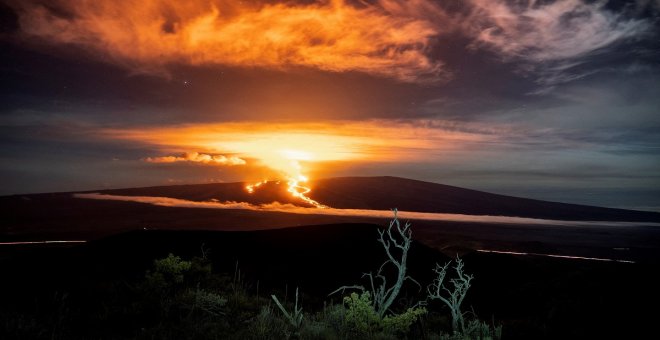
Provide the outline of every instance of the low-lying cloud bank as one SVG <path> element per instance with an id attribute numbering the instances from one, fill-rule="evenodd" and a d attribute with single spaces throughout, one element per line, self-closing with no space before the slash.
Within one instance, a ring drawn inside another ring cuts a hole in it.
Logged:
<path id="1" fill-rule="evenodd" d="M 246 202 L 194 201 L 165 197 L 112 195 L 96 193 L 75 193 L 73 197 L 84 199 L 108 200 L 144 203 L 159 206 L 185 208 L 228 209 L 236 209 L 269 212 L 278 212 L 309 215 L 347 216 L 360 217 L 367 217 L 388 219 L 392 217 L 392 212 L 388 210 L 317 208 L 309 208 L 275 202 L 267 204 L 257 205 Z M 551 225 L 564 226 L 660 226 L 660 223 L 640 222 L 588 221 L 570 221 L 541 219 L 505 216 L 473 215 L 400 211 L 397 216 L 402 219 L 417 220 L 444 221 L 507 224 Z"/>
<path id="2" fill-rule="evenodd" d="M 186 162 L 193 162 L 209 164 L 226 165 L 232 166 L 233 165 L 245 165 L 246 161 L 238 157 L 234 156 L 203 154 L 195 152 L 188 152 L 181 155 L 175 156 L 149 157 L 143 160 L 150 163 L 163 163 Z"/>

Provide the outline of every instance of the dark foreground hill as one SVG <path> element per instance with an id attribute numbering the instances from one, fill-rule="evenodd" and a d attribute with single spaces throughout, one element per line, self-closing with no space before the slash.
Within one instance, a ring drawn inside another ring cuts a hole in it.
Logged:
<path id="1" fill-rule="evenodd" d="M 188 314 L 170 315 L 166 322 L 158 318 L 162 310 L 143 311 L 147 299 L 138 288 L 153 260 L 173 253 L 187 259 L 206 253 L 212 264 L 214 272 L 226 273 L 230 281 L 219 281 L 219 294 L 231 294 L 231 288 L 239 276 L 241 288 L 261 305 L 268 305 L 270 293 L 291 300 L 296 286 L 301 290 L 303 311 L 309 315 L 340 299 L 326 296 L 330 291 L 344 284 L 368 284 L 361 277 L 362 273 L 375 270 L 386 257 L 377 240 L 376 226 L 368 224 L 338 224 L 247 232 L 171 231 L 135 231 L 68 248 L 46 247 L 1 248 L 0 265 L 3 269 L 3 278 L 0 282 L 0 320 L 0 338 L 14 338 L 10 331 L 32 335 L 23 338 L 110 339 L 145 338 L 153 328 L 183 327 Z M 474 274 L 473 285 L 464 304 L 466 310 L 473 310 L 481 319 L 504 324 L 504 339 L 608 338 L 639 338 L 653 330 L 655 313 L 643 311 L 660 303 L 657 276 L 653 265 L 583 261 L 475 253 L 464 254 L 467 273 Z M 444 263 L 449 258 L 416 242 L 410 252 L 410 274 L 424 287 L 431 281 L 431 270 L 436 262 Z M 233 320 L 228 327 L 238 332 L 256 320 L 258 308 L 245 303 L 246 310 L 213 317 L 209 324 Z M 449 311 L 431 303 L 428 320 L 446 320 Z M 410 284 L 402 297 L 410 301 L 422 299 L 425 292 Z M 418 327 L 436 328 L 438 323 L 426 323 Z M 204 330 L 200 329 L 197 338 L 204 338 Z"/>
<path id="2" fill-rule="evenodd" d="M 660 221 L 660 213 L 598 207 L 545 201 L 501 195 L 440 184 L 395 177 L 345 177 L 316 180 L 312 184 L 313 190 L 309 195 L 312 199 L 334 208 L 372 209 L 387 210 L 395 207 L 405 211 L 510 216 L 567 220 L 634 221 Z M 269 182 L 251 195 L 244 188 L 246 183 L 230 183 L 168 186 L 107 190 L 99 191 L 108 194 L 138 196 L 159 196 L 206 202 L 210 200 L 248 202 L 255 204 L 270 203 L 274 201 L 304 205 L 304 203 L 291 197 L 286 191 L 284 183 Z"/>
<path id="3" fill-rule="evenodd" d="M 308 292 L 326 294 L 340 286 L 358 280 L 364 271 L 376 270 L 385 257 L 382 248 L 377 241 L 377 224 L 331 224 L 279 229 L 241 232 L 154 230 L 128 232 L 93 241 L 78 247 L 63 249 L 44 249 L 44 253 L 58 253 L 56 258 L 40 255 L 30 259 L 35 262 L 26 268 L 44 267 L 37 271 L 30 270 L 28 275 L 42 276 L 44 270 L 57 277 L 60 270 L 72 270 L 71 275 L 77 272 L 94 275 L 142 274 L 155 258 L 160 258 L 172 253 L 189 258 L 202 255 L 202 249 L 220 271 L 234 271 L 236 266 L 253 281 L 261 280 L 264 285 L 299 285 Z M 435 261 L 444 262 L 448 258 L 415 240 L 410 255 L 413 260 L 411 269 L 419 274 L 421 268 L 430 268 Z M 5 265 L 19 272 L 24 265 L 5 261 Z M 0 254 L 6 253 L 12 249 L 0 247 Z M 39 282 L 22 277 L 21 282 Z"/>

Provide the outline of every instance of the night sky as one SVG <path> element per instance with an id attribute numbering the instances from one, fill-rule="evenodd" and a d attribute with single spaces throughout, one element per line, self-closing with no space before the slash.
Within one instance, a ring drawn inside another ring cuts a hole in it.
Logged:
<path id="1" fill-rule="evenodd" d="M 312 181 L 320 177 L 392 175 L 512 195 L 565 202 L 660 211 L 660 1 L 517 0 L 247 1 L 133 1 L 11 0 L 0 3 L 0 195 L 175 184 L 248 181 L 305 175 Z"/>

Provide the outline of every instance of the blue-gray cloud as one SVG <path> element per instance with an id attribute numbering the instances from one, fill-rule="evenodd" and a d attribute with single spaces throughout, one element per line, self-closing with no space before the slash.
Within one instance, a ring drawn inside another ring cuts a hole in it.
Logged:
<path id="1" fill-rule="evenodd" d="M 521 72 L 532 73 L 538 83 L 546 86 L 540 91 L 547 91 L 555 85 L 580 79 L 598 71 L 588 66 L 590 59 L 606 53 L 613 48 L 643 39 L 653 39 L 652 30 L 654 26 L 648 18 L 635 17 L 636 12 L 628 8 L 623 8 L 616 12 L 608 9 L 605 2 L 589 2 L 581 0 L 568 0 L 544 1 L 470 0 L 473 8 L 469 25 L 475 37 L 472 47 L 490 49 L 506 61 L 518 61 Z"/>

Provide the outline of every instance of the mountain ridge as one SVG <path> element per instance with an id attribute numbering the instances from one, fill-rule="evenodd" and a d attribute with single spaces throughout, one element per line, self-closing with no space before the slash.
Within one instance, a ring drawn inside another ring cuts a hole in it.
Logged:
<path id="1" fill-rule="evenodd" d="M 381 210 L 395 208 L 407 211 L 477 215 L 510 216 L 565 220 L 649 221 L 660 221 L 660 213 L 547 201 L 535 199 L 510 196 L 430 182 L 391 176 L 359 177 L 350 176 L 319 179 L 311 183 L 312 190 L 307 196 L 332 208 L 345 209 L 372 209 Z M 246 182 L 196 184 L 87 191 L 106 194 L 136 196 L 159 196 L 198 201 L 208 201 L 212 200 L 246 202 L 253 204 L 265 204 L 274 202 L 289 203 L 304 206 L 309 206 L 292 197 L 280 187 L 285 184 L 272 181 L 261 187 L 252 195 L 245 190 Z"/>

